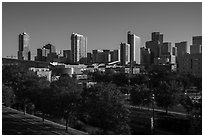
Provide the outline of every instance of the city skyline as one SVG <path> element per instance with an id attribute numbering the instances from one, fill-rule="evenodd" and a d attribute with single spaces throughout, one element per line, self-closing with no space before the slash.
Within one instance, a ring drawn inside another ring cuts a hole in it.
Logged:
<path id="1" fill-rule="evenodd" d="M 87 45 L 88 52 L 89 52 L 95 49 L 119 49 L 121 42 L 126 42 L 127 40 L 126 35 L 129 30 L 141 38 L 141 47 L 145 47 L 145 42 L 151 40 L 151 32 L 161 32 L 164 36 L 164 42 L 171 42 L 173 46 L 177 43 L 183 41 L 187 41 L 189 47 L 192 42 L 192 37 L 195 36 L 202 35 L 202 9 L 202 2 L 190 3 L 149 3 L 151 2 L 145 3 L 138 2 L 130 3 L 131 2 L 123 3 L 102 3 L 96 2 L 98 3 L 2 3 L 3 10 L 2 17 L 2 56 L 4 57 L 12 55 L 17 57 L 18 43 L 18 34 L 19 34 L 25 31 L 30 35 L 30 48 L 32 56 L 32 60 L 36 55 L 37 49 L 48 43 L 52 44 L 56 47 L 57 51 L 71 49 L 71 42 L 70 37 L 72 32 L 76 32 L 84 35 L 88 38 Z"/>

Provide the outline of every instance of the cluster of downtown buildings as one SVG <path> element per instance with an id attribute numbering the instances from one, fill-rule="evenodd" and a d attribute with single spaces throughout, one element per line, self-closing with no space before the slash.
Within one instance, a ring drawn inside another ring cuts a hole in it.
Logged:
<path id="1" fill-rule="evenodd" d="M 166 69 L 172 71 L 176 71 L 180 73 L 192 74 L 198 77 L 202 77 L 202 36 L 192 36 L 192 44 L 188 45 L 187 41 L 178 42 L 174 45 L 170 42 L 163 42 L 163 35 L 159 32 L 152 32 L 151 36 L 151 40 L 146 42 L 144 48 L 141 44 L 141 39 L 137 36 L 129 31 L 127 33 L 127 42 L 120 42 L 119 49 L 111 50 L 107 49 L 99 50 L 92 50 L 92 53 L 87 51 L 87 38 L 83 35 L 76 33 L 71 33 L 71 50 L 64 50 L 57 54 L 55 46 L 49 43 L 45 45 L 41 48 L 37 49 L 37 56 L 35 56 L 35 61 L 46 62 L 52 63 L 56 66 L 60 66 L 64 65 L 64 68 L 72 68 L 68 73 L 78 73 L 74 72 L 73 67 L 78 68 L 78 72 L 92 66 L 93 70 L 101 70 L 106 71 L 106 69 L 120 70 L 119 72 L 135 74 L 140 73 L 144 70 L 160 69 L 161 68 Z M 30 36 L 25 32 L 19 35 L 19 39 L 18 60 L 31 60 L 31 53 L 29 49 L 30 43 Z M 125 71 L 121 71 L 122 68 Z"/>

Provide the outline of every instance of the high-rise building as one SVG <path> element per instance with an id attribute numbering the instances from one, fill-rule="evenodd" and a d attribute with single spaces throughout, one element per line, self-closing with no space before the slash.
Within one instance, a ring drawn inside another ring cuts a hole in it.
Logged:
<path id="1" fill-rule="evenodd" d="M 84 60 L 82 59 L 87 58 L 87 38 L 84 36 L 80 34 L 76 33 L 72 33 L 71 36 L 71 59 L 73 63 L 77 63 L 81 61 L 79 60 Z"/>
<path id="2" fill-rule="evenodd" d="M 92 55 L 91 51 L 90 53 L 89 51 L 87 54 L 87 63 L 90 64 L 93 62 Z"/>
<path id="3" fill-rule="evenodd" d="M 191 45 L 190 48 L 190 54 L 202 53 L 202 45 Z"/>
<path id="4" fill-rule="evenodd" d="M 52 53 L 56 53 L 55 45 L 54 47 L 53 45 L 49 43 L 44 46 L 42 47 L 48 50 L 50 52 L 46 54 Z"/>
<path id="5" fill-rule="evenodd" d="M 164 42 L 162 46 L 161 47 L 161 55 L 172 55 L 172 47 L 170 42 Z"/>
<path id="6" fill-rule="evenodd" d="M 111 62 L 118 61 L 120 61 L 120 49 L 115 49 L 117 50 L 114 50 L 110 52 L 111 56 Z"/>
<path id="7" fill-rule="evenodd" d="M 111 61 L 111 57 L 110 50 L 93 50 L 93 63 L 107 63 Z"/>
<path id="8" fill-rule="evenodd" d="M 202 48 L 201 50 L 202 42 L 202 36 L 194 36 L 192 39 L 192 45 L 190 47 L 190 54 L 186 53 L 181 56 L 178 56 L 177 60 L 178 72 L 180 73 L 184 73 L 193 75 L 198 77 L 202 77 Z"/>
<path id="9" fill-rule="evenodd" d="M 141 65 L 145 66 L 145 68 L 149 68 L 148 67 L 151 63 L 151 53 L 150 49 L 148 49 L 144 47 L 143 46 L 140 50 L 141 54 Z"/>
<path id="10" fill-rule="evenodd" d="M 160 32 L 152 32 L 152 41 L 159 43 L 157 44 L 162 44 L 163 42 L 163 34 L 160 34 Z"/>
<path id="11" fill-rule="evenodd" d="M 71 59 L 71 50 L 63 50 L 63 57 L 66 58 Z"/>
<path id="12" fill-rule="evenodd" d="M 137 62 L 135 63 L 140 64 L 140 46 L 141 48 L 140 41 L 140 37 L 136 36 L 135 34 L 131 34 L 130 30 L 129 32 L 128 30 L 127 37 L 127 42 L 130 46 L 130 59 L 131 65 L 133 62 Z"/>
<path id="13" fill-rule="evenodd" d="M 42 61 L 42 49 L 38 48 L 40 49 L 37 49 L 37 56 L 35 57 L 35 61 Z"/>
<path id="14" fill-rule="evenodd" d="M 195 45 L 202 45 L 202 36 L 193 36 L 192 40 L 192 44 Z"/>
<path id="15" fill-rule="evenodd" d="M 151 53 L 151 64 L 155 63 L 154 62 L 154 58 L 157 58 L 161 56 L 162 52 L 163 38 L 163 34 L 162 34 L 159 32 L 152 32 L 151 37 L 151 41 L 147 41 L 146 44 L 146 48 L 150 49 Z M 168 45 L 167 48 L 163 48 L 163 51 L 168 50 Z"/>
<path id="16" fill-rule="evenodd" d="M 23 32 L 25 33 L 19 34 L 19 43 L 18 58 L 20 60 L 31 60 L 31 53 L 29 49 L 30 45 L 29 41 L 30 43 L 30 37 L 27 33 Z"/>
<path id="17" fill-rule="evenodd" d="M 201 53 L 198 53 L 194 54 L 185 54 L 179 58 L 178 59 L 178 72 L 181 73 L 189 74 L 194 75 L 198 77 L 202 77 L 202 55 Z"/>
<path id="18" fill-rule="evenodd" d="M 193 36 L 192 41 L 192 45 L 190 47 L 190 54 L 202 53 L 202 36 Z"/>
<path id="19" fill-rule="evenodd" d="M 41 48 L 37 49 L 37 56 L 35 58 L 36 61 L 42 61 L 53 62 L 57 57 L 58 59 L 58 56 L 56 52 L 55 45 L 54 47 L 53 45 L 49 43 L 47 44 L 40 49 Z"/>
<path id="20" fill-rule="evenodd" d="M 130 63 L 130 45 L 126 43 L 121 43 L 120 46 L 120 57 L 121 65 L 123 66 L 127 64 L 129 61 Z"/>
<path id="21" fill-rule="evenodd" d="M 187 41 L 182 41 L 184 42 L 176 43 L 175 42 L 175 47 L 177 47 L 177 57 L 180 57 L 187 53 L 188 53 Z"/>

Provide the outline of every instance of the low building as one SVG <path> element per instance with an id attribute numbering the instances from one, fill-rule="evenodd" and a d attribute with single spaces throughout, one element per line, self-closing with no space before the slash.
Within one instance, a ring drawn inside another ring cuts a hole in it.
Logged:
<path id="1" fill-rule="evenodd" d="M 46 77 L 48 81 L 51 81 L 51 77 L 52 71 L 49 70 L 49 68 L 36 68 L 32 67 L 28 69 L 34 72 L 40 77 Z"/>

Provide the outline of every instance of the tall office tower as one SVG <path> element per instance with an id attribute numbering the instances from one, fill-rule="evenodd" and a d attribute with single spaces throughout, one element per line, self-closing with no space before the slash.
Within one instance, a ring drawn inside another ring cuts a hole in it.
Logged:
<path id="1" fill-rule="evenodd" d="M 130 46 L 130 61 L 132 66 L 133 62 L 137 62 L 135 63 L 140 64 L 140 46 L 141 48 L 140 41 L 140 37 L 136 36 L 135 34 L 131 34 L 130 30 L 129 32 L 128 30 L 127 37 L 127 42 Z"/>
<path id="2" fill-rule="evenodd" d="M 98 51 L 99 50 L 92 50 L 92 55 L 93 53 L 92 60 L 93 58 L 93 63 L 96 63 L 97 57 L 96 58 Z"/>
<path id="3" fill-rule="evenodd" d="M 49 43 L 47 44 L 40 49 L 37 49 L 37 55 L 35 59 L 37 61 L 42 61 L 53 62 L 54 60 L 54 59 L 58 58 L 58 56 L 56 52 L 55 46 L 53 46 L 53 45 Z"/>
<path id="4" fill-rule="evenodd" d="M 38 48 L 40 49 L 37 49 L 37 56 L 35 57 L 35 61 L 42 61 L 42 49 Z"/>
<path id="5" fill-rule="evenodd" d="M 87 63 L 89 64 L 93 63 L 92 57 L 92 53 L 90 52 L 88 52 L 87 55 Z"/>
<path id="6" fill-rule="evenodd" d="M 49 43 L 44 46 L 42 47 L 48 50 L 48 53 L 46 54 L 52 53 L 56 53 L 56 50 L 55 45 L 54 47 L 53 45 Z"/>
<path id="7" fill-rule="evenodd" d="M 19 43 L 18 58 L 20 60 L 31 60 L 31 53 L 29 49 L 30 43 L 29 44 L 30 38 L 30 37 L 27 33 L 23 32 L 22 34 L 19 34 Z"/>
<path id="8" fill-rule="evenodd" d="M 160 34 L 160 32 L 152 32 L 151 37 L 151 41 L 147 41 L 146 44 L 146 48 L 150 49 L 151 53 L 151 65 L 154 61 L 154 58 L 157 58 L 161 56 L 162 48 L 161 50 L 163 43 L 163 34 Z"/>
<path id="9" fill-rule="evenodd" d="M 191 45 L 190 48 L 190 54 L 202 53 L 202 45 Z"/>
<path id="10" fill-rule="evenodd" d="M 71 50 L 63 50 L 63 57 L 66 58 L 71 59 Z"/>
<path id="11" fill-rule="evenodd" d="M 202 36 L 193 36 L 192 40 L 192 44 L 195 45 L 202 45 Z"/>
<path id="12" fill-rule="evenodd" d="M 71 36 L 71 58 L 73 63 L 76 63 L 85 58 L 87 58 L 87 38 L 84 36 L 80 34 L 76 33 L 72 33 Z"/>
<path id="13" fill-rule="evenodd" d="M 161 46 L 161 55 L 172 55 L 172 47 L 170 42 L 166 42 L 162 44 L 164 45 Z"/>
<path id="14" fill-rule="evenodd" d="M 120 61 L 120 49 L 116 49 L 118 50 L 114 50 L 110 52 L 111 58 L 111 62 L 118 61 Z"/>
<path id="15" fill-rule="evenodd" d="M 202 36 L 193 36 L 192 41 L 192 45 L 190 47 L 190 54 L 202 53 Z"/>
<path id="16" fill-rule="evenodd" d="M 111 57 L 110 50 L 93 50 L 93 63 L 107 63 L 111 61 Z"/>
<path id="17" fill-rule="evenodd" d="M 202 54 L 200 53 L 196 53 L 198 54 L 185 54 L 179 58 L 178 59 L 178 72 L 181 73 L 189 74 L 193 75 L 197 77 L 201 77 L 202 79 Z"/>
<path id="18" fill-rule="evenodd" d="M 187 41 L 182 41 L 184 42 L 176 43 L 175 42 L 175 47 L 177 47 L 177 57 L 180 57 L 187 53 L 188 53 Z"/>
<path id="19" fill-rule="evenodd" d="M 108 49 L 104 50 L 103 51 L 103 63 L 107 63 L 111 61 L 111 59 L 110 50 L 106 50 Z"/>
<path id="20" fill-rule="evenodd" d="M 121 43 L 120 46 L 120 61 L 122 66 L 126 65 L 129 61 L 130 63 L 130 45 L 126 43 Z"/>
<path id="21" fill-rule="evenodd" d="M 144 47 L 143 46 L 140 50 L 141 54 L 141 65 L 144 65 L 146 69 L 151 63 L 151 53 L 150 49 L 148 49 Z"/>
<path id="22" fill-rule="evenodd" d="M 163 34 L 160 34 L 160 32 L 152 32 L 152 41 L 157 42 L 159 43 L 157 44 L 162 44 L 163 42 Z"/>

